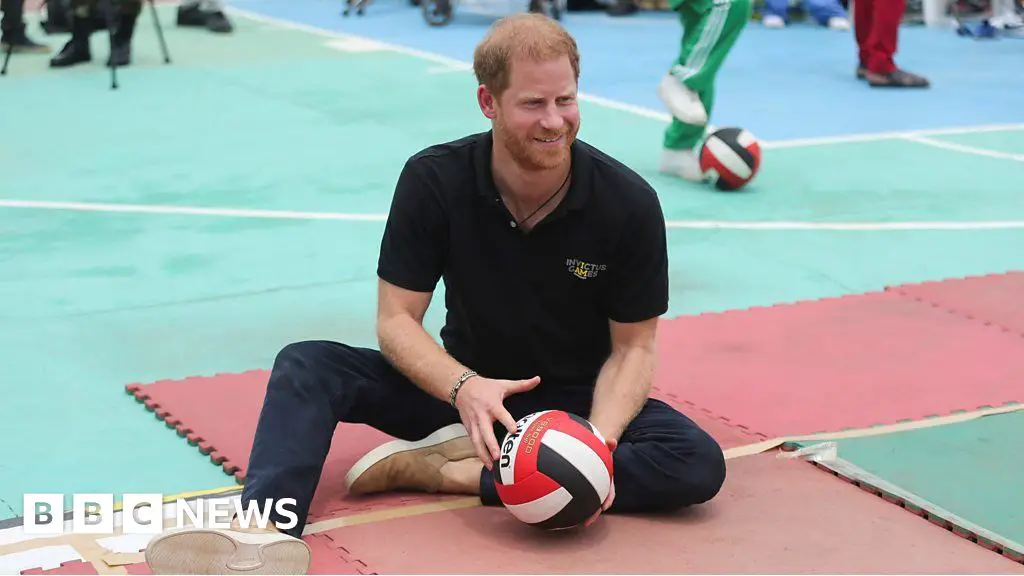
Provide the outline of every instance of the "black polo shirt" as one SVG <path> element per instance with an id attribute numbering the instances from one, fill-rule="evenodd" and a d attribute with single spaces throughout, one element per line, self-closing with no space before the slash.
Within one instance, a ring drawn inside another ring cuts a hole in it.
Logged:
<path id="1" fill-rule="evenodd" d="M 609 320 L 632 323 L 665 314 L 668 303 L 668 270 L 665 221 L 655 190 L 631 169 L 578 139 L 572 147 L 573 172 L 570 188 L 555 211 L 524 234 L 500 198 L 491 174 L 492 133 L 487 132 L 426 148 L 408 160 L 398 180 L 380 250 L 377 275 L 388 282 L 413 291 L 430 292 L 444 278 L 447 318 L 440 335 L 445 348 L 453 357 L 485 377 L 515 379 L 542 376 L 542 387 L 561 384 L 592 386 L 611 349 Z"/>

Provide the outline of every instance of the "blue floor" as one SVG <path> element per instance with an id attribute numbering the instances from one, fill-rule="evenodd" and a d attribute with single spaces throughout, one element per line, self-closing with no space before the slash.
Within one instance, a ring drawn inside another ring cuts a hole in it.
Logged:
<path id="1" fill-rule="evenodd" d="M 784 30 L 767 30 L 752 22 L 739 41 L 720 73 L 713 124 L 745 126 L 760 138 L 768 140 L 1024 122 L 1024 40 L 1004 39 L 979 42 L 959 37 L 952 31 L 905 26 L 901 32 L 898 65 L 931 78 L 932 89 L 908 91 L 871 89 L 854 78 L 856 54 L 852 32 L 839 32 L 800 23 Z M 578 41 L 582 55 L 582 90 L 614 100 L 663 111 L 654 91 L 656 83 L 677 54 L 681 30 L 671 14 L 650 13 L 615 19 L 599 13 L 570 13 L 564 23 Z M 233 5 L 254 12 L 335 31 L 364 36 L 469 62 L 492 17 L 460 12 L 448 27 L 434 28 L 427 26 L 419 9 L 402 0 L 379 0 L 371 5 L 366 16 L 342 18 L 340 0 L 233 0 Z"/>

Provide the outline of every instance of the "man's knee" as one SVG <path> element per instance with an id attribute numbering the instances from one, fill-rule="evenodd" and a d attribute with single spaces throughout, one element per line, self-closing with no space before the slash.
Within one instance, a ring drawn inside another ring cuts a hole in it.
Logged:
<path id="1" fill-rule="evenodd" d="M 289 344 L 280 350 L 275 359 L 268 386 L 268 394 L 283 387 L 293 391 L 297 391 L 304 396 L 316 396 L 323 393 L 322 389 L 324 378 L 319 377 L 329 372 L 330 363 L 338 361 L 329 349 L 333 343 L 318 341 L 303 341 Z"/>
<path id="2" fill-rule="evenodd" d="M 682 481 L 677 484 L 678 489 L 669 503 L 676 508 L 700 504 L 711 500 L 719 493 L 726 479 L 726 464 L 724 454 L 719 444 L 705 432 L 701 431 L 692 442 L 692 452 L 676 459 L 672 464 Z"/>
<path id="3" fill-rule="evenodd" d="M 650 499 L 647 506 L 642 507 L 669 511 L 706 502 L 712 499 L 720 492 L 726 477 L 726 464 L 724 454 L 718 442 L 682 414 L 662 402 L 652 402 L 641 416 L 644 420 L 637 424 L 636 438 L 631 448 L 632 454 L 627 457 L 629 466 L 635 466 L 636 482 L 647 494 L 644 499 Z"/>

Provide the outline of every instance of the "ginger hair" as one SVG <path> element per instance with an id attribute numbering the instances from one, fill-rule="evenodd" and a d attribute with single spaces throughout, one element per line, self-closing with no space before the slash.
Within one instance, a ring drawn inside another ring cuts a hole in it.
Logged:
<path id="1" fill-rule="evenodd" d="M 502 18 L 496 22 L 475 50 L 473 69 L 478 82 L 488 88 L 497 98 L 509 87 L 512 62 L 518 58 L 540 61 L 568 57 L 577 83 L 579 78 L 580 56 L 576 41 L 559 23 L 544 15 L 535 13 L 521 13 Z"/>

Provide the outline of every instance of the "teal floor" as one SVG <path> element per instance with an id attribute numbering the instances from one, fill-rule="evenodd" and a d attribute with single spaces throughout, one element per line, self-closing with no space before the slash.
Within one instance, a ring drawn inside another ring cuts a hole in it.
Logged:
<path id="1" fill-rule="evenodd" d="M 403 160 L 426 145 L 487 128 L 473 98 L 475 84 L 469 72 L 436 73 L 438 64 L 395 52 L 345 52 L 327 47 L 325 37 L 238 18 L 239 32 L 227 38 L 173 29 L 171 11 L 162 14 L 175 63 L 164 66 L 153 34 L 138 35 L 135 67 L 120 71 L 121 90 L 112 93 L 100 62 L 67 72 L 46 70 L 46 57 L 17 56 L 0 92 L 0 131 L 18 136 L 0 143 L 0 369 L 4 384 L 0 420 L 19 433 L 0 437 L 0 519 L 20 515 L 23 492 L 182 492 L 227 486 L 233 481 L 123 392 L 126 383 L 268 367 L 279 348 L 296 339 L 327 338 L 373 346 L 374 272 L 382 222 L 214 215 L 115 212 L 109 204 L 383 215 Z M 663 122 L 586 102 L 581 136 L 634 167 L 658 188 L 670 225 L 672 296 L 670 316 L 875 290 L 889 284 L 1024 268 L 1024 207 L 1019 194 L 1024 162 L 943 149 L 900 139 L 768 149 L 757 184 L 744 194 L 723 194 L 656 174 Z M 933 137 L 938 140 L 1020 154 L 1024 149 L 1024 131 Z M 13 201 L 80 202 L 76 209 L 14 208 Z M 758 222 L 792 222 L 818 229 L 743 229 Z M 874 224 L 876 229 L 836 230 L 828 227 L 847 222 Z M 940 230 L 928 223 L 964 222 L 965 230 Z M 97 61 L 106 58 L 105 44 L 101 35 L 93 39 Z M 984 229 L 991 221 L 1016 221 L 1010 229 Z M 915 231 L 886 229 L 909 221 L 924 227 Z M 442 316 L 435 306 L 428 319 L 435 334 Z M 723 229 L 700 228 L 708 220 L 726 222 Z"/>

